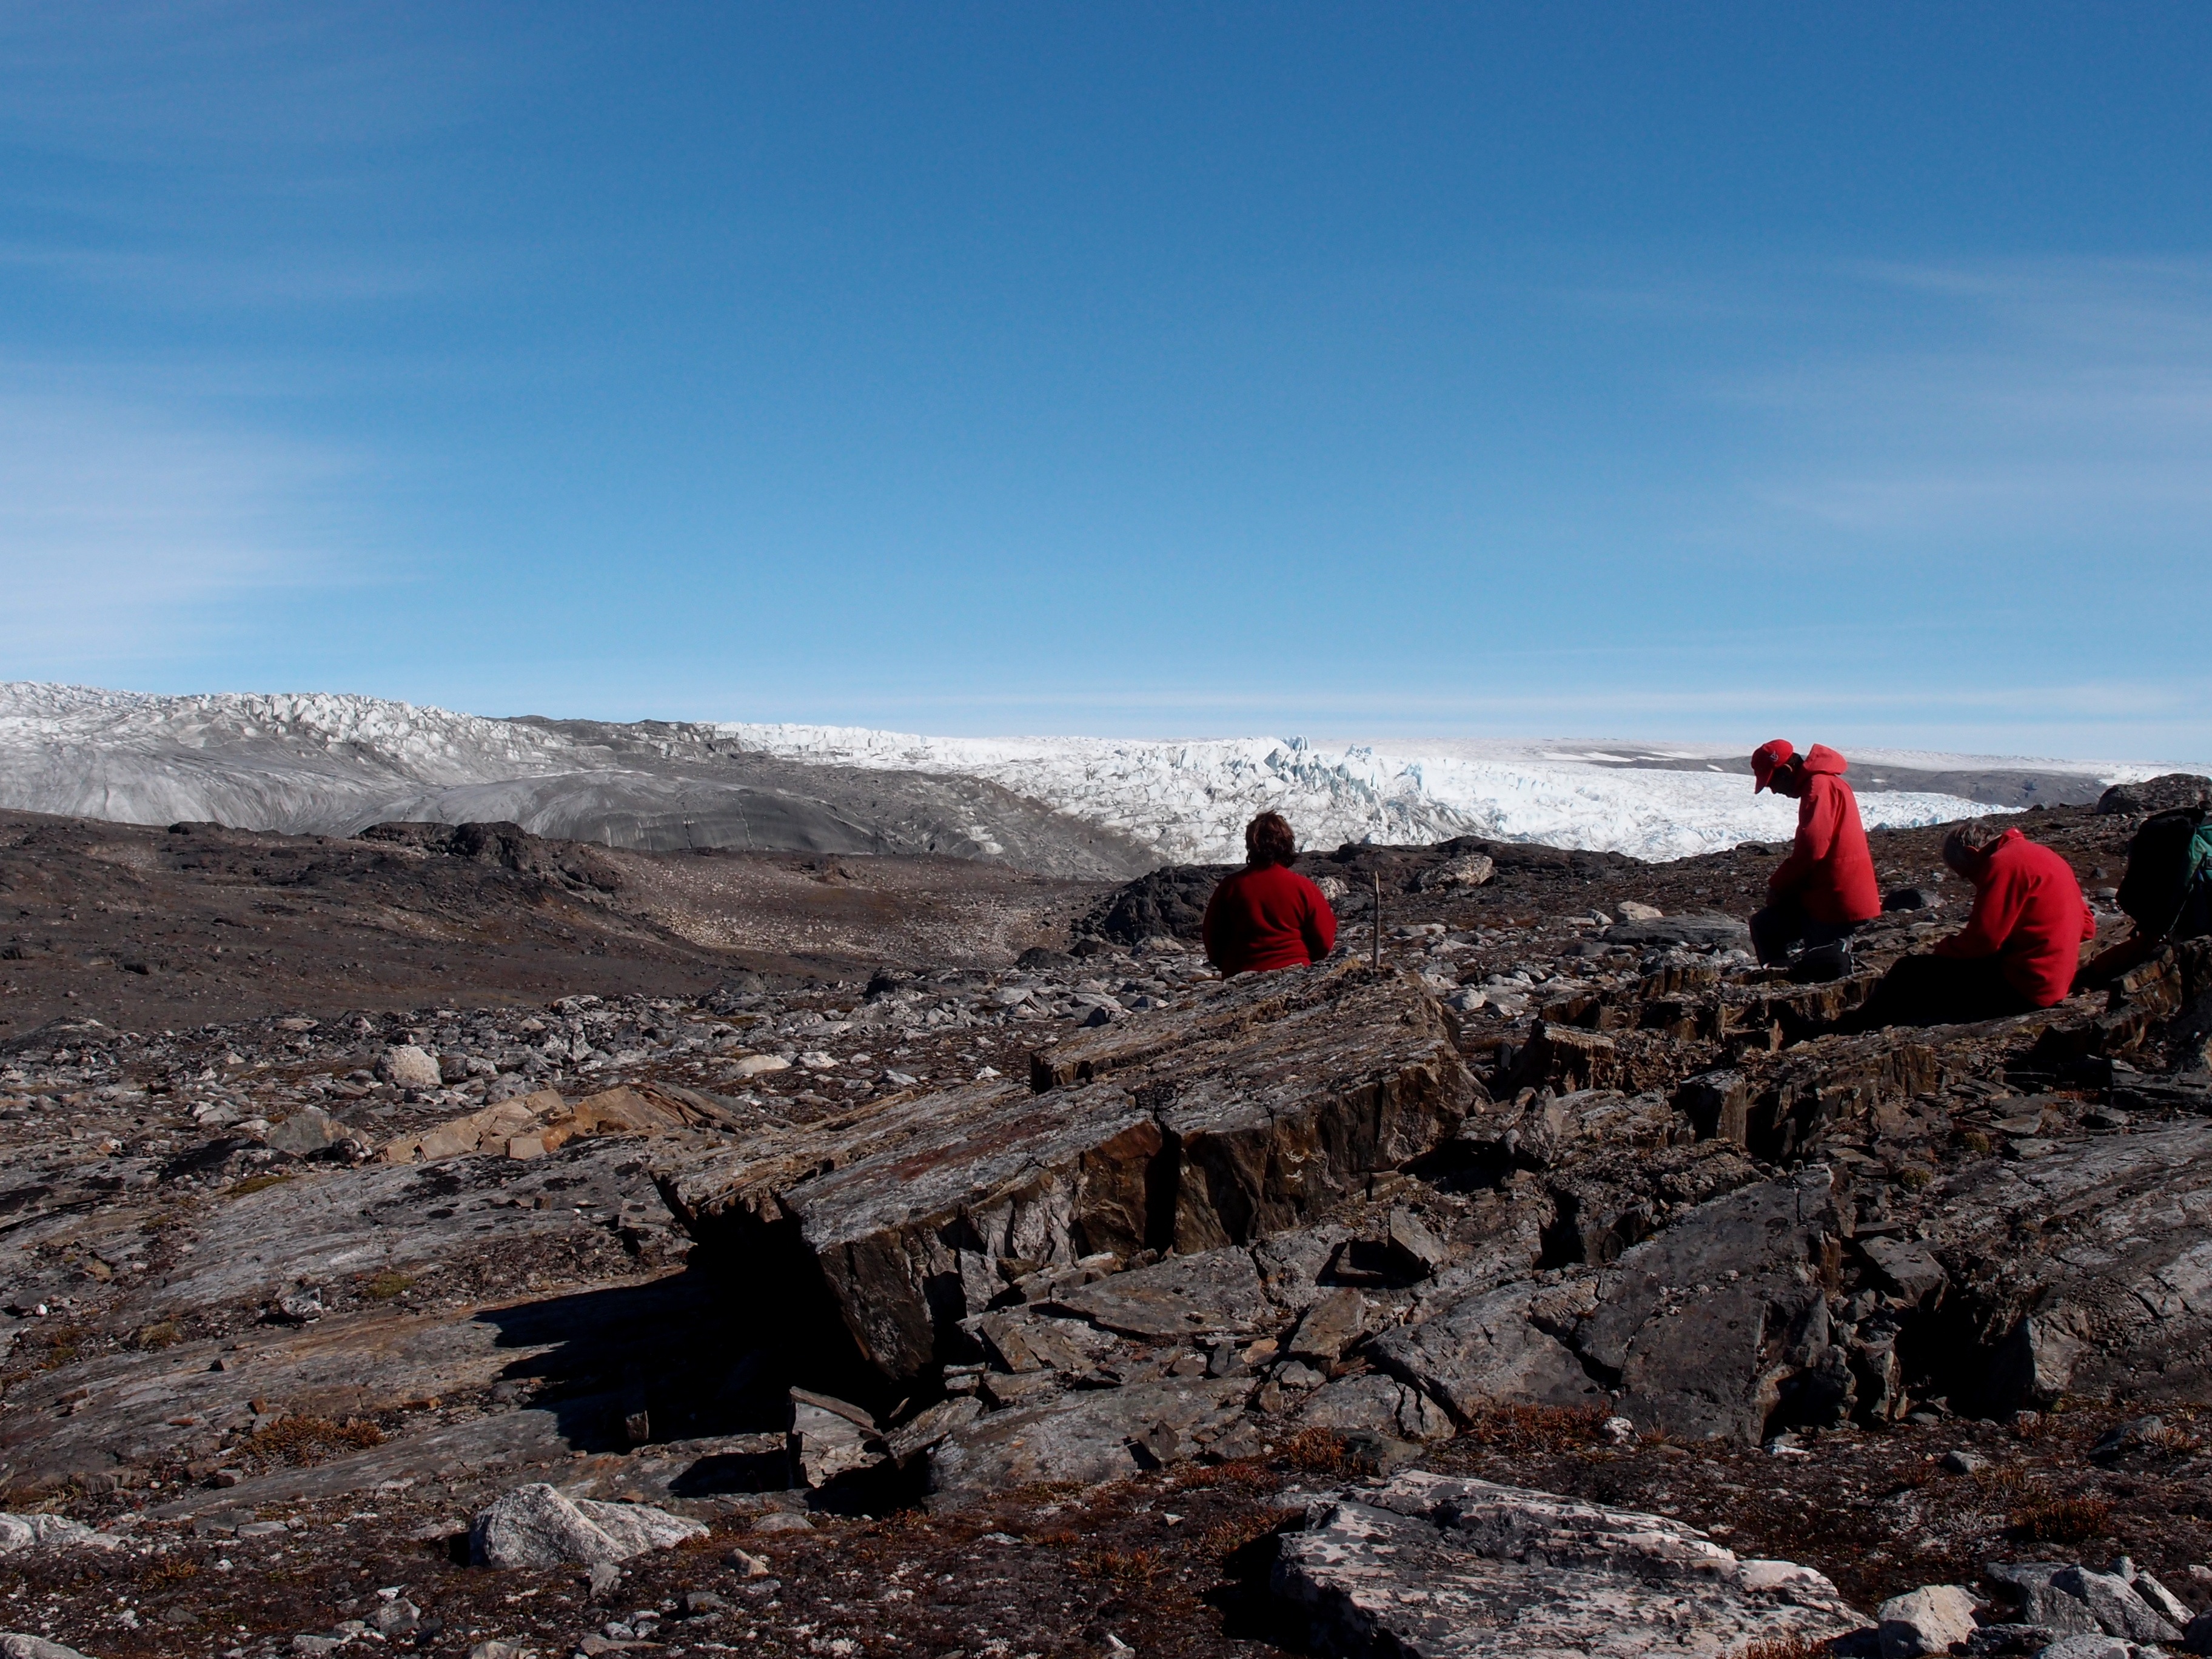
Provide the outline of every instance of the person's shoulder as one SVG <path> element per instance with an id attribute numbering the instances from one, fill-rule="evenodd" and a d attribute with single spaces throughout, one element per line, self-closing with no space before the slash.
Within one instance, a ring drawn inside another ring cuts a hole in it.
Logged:
<path id="1" fill-rule="evenodd" d="M 1327 902 L 1326 896 L 1315 881 L 1287 866 L 1275 866 L 1295 890 L 1316 903 L 1323 904 Z"/>

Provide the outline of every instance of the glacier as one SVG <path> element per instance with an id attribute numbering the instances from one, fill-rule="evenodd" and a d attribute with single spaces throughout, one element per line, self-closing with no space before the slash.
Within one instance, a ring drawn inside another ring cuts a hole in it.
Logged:
<path id="1" fill-rule="evenodd" d="M 1424 842 L 1469 835 L 1668 859 L 1791 834 L 1795 804 L 1753 793 L 1741 754 L 1690 744 L 1442 739 L 1383 744 L 1255 737 L 1190 740 L 937 737 L 833 725 L 502 720 L 344 693 L 154 695 L 18 681 L 0 685 L 0 806 L 144 823 L 207 819 L 240 828 L 345 836 L 379 820 L 509 818 L 539 834 L 653 848 L 723 846 L 782 850 L 945 852 L 1066 874 L 1111 878 L 1161 861 L 1232 861 L 1241 856 L 1243 824 L 1259 810 L 1281 811 L 1311 848 L 1351 842 Z M 1911 826 L 2004 809 L 2003 784 L 2077 799 L 2154 769 L 2091 763 L 1865 751 L 1853 775 L 1869 825 Z M 1886 774 L 1946 787 L 1882 787 Z"/>
<path id="2" fill-rule="evenodd" d="M 1294 824 L 1303 846 L 1324 848 L 1347 842 L 1430 842 L 1462 835 L 1623 853 L 1650 860 L 1683 857 L 1752 841 L 1786 840 L 1795 830 L 1796 803 L 1753 793 L 1747 769 L 1721 770 L 1704 748 L 1639 749 L 1673 765 L 1624 766 L 1616 750 L 1559 742 L 1438 743 L 1425 752 L 1352 743 L 1324 748 L 1301 738 L 1249 738 L 1168 742 L 1079 738 L 936 738 L 836 726 L 718 724 L 717 732 L 763 752 L 826 763 L 956 773 L 988 779 L 1057 808 L 1139 838 L 1176 861 L 1241 860 L 1243 825 L 1259 810 L 1278 810 Z M 1860 791 L 1862 814 L 1869 826 L 1911 827 L 2003 809 L 1955 793 L 1910 790 Z M 2036 761 L 2041 769 L 2072 771 L 2094 785 L 2148 775 L 2146 769 Z M 1884 754 L 1925 766 L 1954 761 L 2019 767 L 1996 758 Z"/>

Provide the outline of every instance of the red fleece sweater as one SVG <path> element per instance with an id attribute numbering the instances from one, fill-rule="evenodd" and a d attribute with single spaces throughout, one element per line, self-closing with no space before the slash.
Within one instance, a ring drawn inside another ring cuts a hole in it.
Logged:
<path id="1" fill-rule="evenodd" d="M 1978 892 L 1966 927 L 1934 946 L 1936 956 L 1971 958 L 1997 956 L 2006 981 L 2039 1006 L 2051 1006 L 2068 997 L 2079 961 L 2079 945 L 2095 937 L 2096 924 L 2071 867 L 2057 852 L 2028 841 L 2014 828 L 1986 850 L 1967 872 Z"/>
<path id="2" fill-rule="evenodd" d="M 1848 763 L 1834 750 L 1816 743 L 1803 759 L 1808 786 L 1800 799 L 1798 827 L 1791 853 L 1769 878 L 1770 899 L 1796 898 L 1814 920 L 1833 926 L 1864 922 L 1880 913 L 1880 894 L 1870 851 L 1852 791 L 1841 777 Z"/>
<path id="3" fill-rule="evenodd" d="M 1326 897 L 1314 883 L 1285 866 L 1267 866 L 1243 870 L 1222 880 L 1211 897 L 1202 922 L 1206 957 L 1226 975 L 1303 966 L 1322 958 L 1334 947 L 1336 921 Z"/>

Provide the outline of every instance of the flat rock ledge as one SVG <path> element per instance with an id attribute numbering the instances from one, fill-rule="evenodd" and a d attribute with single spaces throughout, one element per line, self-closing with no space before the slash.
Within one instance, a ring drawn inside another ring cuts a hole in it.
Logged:
<path id="1" fill-rule="evenodd" d="M 1312 1504 L 1304 1528 L 1284 1536 L 1272 1579 L 1274 1593 L 1307 1615 L 1313 1646 L 1325 1653 L 1395 1659 L 1660 1659 L 1661 1655 L 1719 1658 L 1757 1643 L 1796 1638 L 1815 1643 L 1869 1626 L 1821 1573 L 1787 1561 L 1741 1559 L 1700 1532 L 1660 1516 L 1607 1509 L 1548 1493 L 1408 1471 L 1380 1486 Z"/>

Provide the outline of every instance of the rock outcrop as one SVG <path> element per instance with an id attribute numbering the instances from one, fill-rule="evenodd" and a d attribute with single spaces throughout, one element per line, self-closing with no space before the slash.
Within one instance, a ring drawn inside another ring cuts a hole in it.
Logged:
<path id="1" fill-rule="evenodd" d="M 1250 977 L 1201 994 L 1186 1009 L 1039 1049 L 1028 1082 L 990 1081 L 946 1094 L 894 1100 L 799 1130 L 770 1133 L 663 1166 L 661 1188 L 683 1224 L 715 1255 L 791 1276 L 820 1300 L 812 1311 L 846 1336 L 857 1359 L 893 1384 L 971 1349 L 960 1322 L 1003 1298 L 1025 1300 L 1054 1273 L 1099 1256 L 1121 1265 L 1147 1251 L 1194 1254 L 1320 1220 L 1382 1170 L 1395 1170 L 1450 1139 L 1480 1095 L 1439 1007 L 1410 978 L 1346 967 Z"/>

